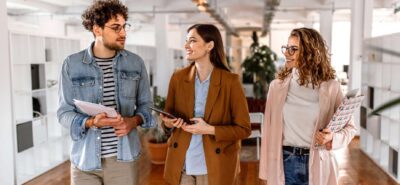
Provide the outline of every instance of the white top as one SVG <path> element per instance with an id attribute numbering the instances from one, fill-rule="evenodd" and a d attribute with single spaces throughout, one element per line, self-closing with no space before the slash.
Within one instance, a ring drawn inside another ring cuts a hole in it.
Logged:
<path id="1" fill-rule="evenodd" d="M 319 105 L 319 92 L 318 88 L 313 89 L 312 85 L 304 86 L 300 86 L 297 81 L 299 78 L 298 71 L 294 68 L 292 71 L 293 77 L 290 82 L 289 89 L 285 104 L 284 103 L 283 114 L 284 129 L 283 134 L 283 146 L 290 146 L 308 148 L 311 146 L 313 132 L 316 123 L 320 108 Z"/>

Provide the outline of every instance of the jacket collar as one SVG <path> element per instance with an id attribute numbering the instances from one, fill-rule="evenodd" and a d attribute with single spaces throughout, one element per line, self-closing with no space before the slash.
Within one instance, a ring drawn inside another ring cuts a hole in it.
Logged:
<path id="1" fill-rule="evenodd" d="M 87 48 L 83 58 L 82 62 L 86 64 L 89 64 L 95 61 L 95 58 L 93 53 L 93 49 L 92 49 L 94 45 L 95 42 L 92 42 L 88 48 Z M 126 51 L 124 50 L 126 49 L 122 49 L 122 50 L 117 51 L 116 57 L 117 57 L 121 56 L 119 55 L 126 56 L 128 55 Z"/>
<path id="2" fill-rule="evenodd" d="M 293 77 L 293 74 L 292 73 L 290 74 L 282 81 L 279 81 L 282 83 L 278 83 L 278 85 L 281 89 L 285 89 L 287 93 L 289 86 L 290 82 Z M 324 97 L 324 96 L 328 95 L 328 83 L 330 82 L 323 82 L 320 84 L 319 91 L 319 95 L 320 97 Z"/>
<path id="3" fill-rule="evenodd" d="M 222 74 L 222 69 L 220 69 L 216 67 L 214 67 L 210 77 L 210 85 L 205 108 L 204 120 L 208 120 L 210 117 L 212 110 L 213 107 L 219 95 L 220 90 L 221 86 Z M 194 90 L 195 86 L 194 85 L 196 72 L 196 68 L 193 61 L 191 65 L 186 77 L 185 78 L 185 87 L 186 91 L 185 95 L 187 100 L 189 100 L 187 104 L 187 109 L 190 110 L 194 110 Z M 192 113 L 190 116 L 193 117 Z"/>
<path id="4" fill-rule="evenodd" d="M 284 80 L 279 80 L 279 82 L 281 82 L 276 84 L 282 89 L 286 89 L 287 92 L 288 90 L 288 89 L 290 82 L 293 77 L 292 73 L 291 75 L 290 73 Z"/>
<path id="5" fill-rule="evenodd" d="M 210 79 L 210 84 L 211 84 L 215 86 L 219 86 L 221 82 L 221 77 L 222 69 L 220 69 L 216 67 L 215 66 L 211 74 Z M 196 76 L 196 69 L 195 64 L 194 62 L 190 64 L 189 74 L 188 72 L 187 75 L 185 79 L 186 82 L 195 84 L 194 83 Z"/>

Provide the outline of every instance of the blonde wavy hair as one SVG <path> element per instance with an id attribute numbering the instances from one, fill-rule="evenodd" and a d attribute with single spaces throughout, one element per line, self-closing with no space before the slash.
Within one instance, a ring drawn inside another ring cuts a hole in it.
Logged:
<path id="1" fill-rule="evenodd" d="M 322 37 L 316 30 L 308 28 L 298 28 L 291 31 L 290 37 L 297 37 L 299 40 L 299 62 L 296 67 L 297 67 L 299 74 L 299 78 L 298 83 L 302 86 L 306 86 L 311 83 L 313 88 L 319 87 L 322 82 L 330 80 L 335 78 L 335 71 L 331 65 L 331 59 L 325 41 Z M 283 80 L 291 73 L 291 68 L 287 68 L 286 65 L 283 69 L 278 72 L 277 77 L 278 79 Z"/>

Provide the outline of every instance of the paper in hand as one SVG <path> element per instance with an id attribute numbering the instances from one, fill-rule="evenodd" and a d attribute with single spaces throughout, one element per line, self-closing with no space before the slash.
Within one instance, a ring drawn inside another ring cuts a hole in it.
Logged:
<path id="1" fill-rule="evenodd" d="M 95 116 L 98 114 L 102 113 L 106 113 L 107 117 L 112 117 L 110 118 L 117 117 L 118 114 L 114 108 L 104 106 L 104 105 L 92 103 L 90 102 L 82 101 L 74 99 L 74 104 L 83 112 L 91 116 Z"/>

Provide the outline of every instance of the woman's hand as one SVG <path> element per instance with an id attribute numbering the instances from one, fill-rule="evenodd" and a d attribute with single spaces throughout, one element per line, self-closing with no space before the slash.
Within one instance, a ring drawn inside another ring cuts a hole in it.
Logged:
<path id="1" fill-rule="evenodd" d="M 184 124 L 181 128 L 187 132 L 194 134 L 204 134 L 215 135 L 215 127 L 210 125 L 207 123 L 201 118 L 193 118 L 189 120 L 196 122 L 192 125 Z"/>
<path id="2" fill-rule="evenodd" d="M 183 127 L 181 126 L 185 124 L 186 123 L 182 120 L 184 119 L 178 118 L 172 119 L 167 117 L 162 114 L 160 114 L 160 117 L 166 127 L 171 128 L 175 127 L 178 128 Z"/>
<path id="3" fill-rule="evenodd" d="M 328 150 L 332 149 L 332 145 L 333 133 L 328 129 L 323 129 L 323 130 L 316 133 L 316 144 L 322 146 L 320 145 L 325 145 L 326 149 Z"/>

